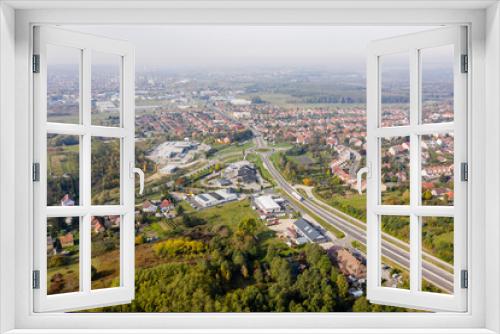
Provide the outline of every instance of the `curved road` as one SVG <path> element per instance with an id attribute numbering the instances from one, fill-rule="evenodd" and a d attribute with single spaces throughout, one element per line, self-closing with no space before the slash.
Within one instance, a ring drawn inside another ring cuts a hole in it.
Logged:
<path id="1" fill-rule="evenodd" d="M 300 203 L 305 207 L 313 212 L 326 221 L 354 239 L 366 245 L 366 231 L 352 224 L 347 221 L 336 216 L 310 200 L 306 198 Z M 422 274 L 424 279 L 448 293 L 452 293 L 453 289 L 453 275 L 447 271 L 425 260 L 422 263 Z M 409 258 L 409 252 L 386 241 L 382 247 L 382 254 L 394 262 L 405 268 L 409 268 L 410 263 Z M 269 159 L 269 153 L 264 152 L 260 153 L 264 165 L 269 171 L 280 188 L 282 188 L 290 197 L 295 190 L 282 176 Z M 257 132 L 255 139 L 257 144 L 257 148 L 266 148 L 266 144 L 260 135 Z"/>

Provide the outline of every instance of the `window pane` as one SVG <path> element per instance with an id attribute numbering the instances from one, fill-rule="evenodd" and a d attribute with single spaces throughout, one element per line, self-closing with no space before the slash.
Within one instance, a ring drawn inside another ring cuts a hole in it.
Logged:
<path id="1" fill-rule="evenodd" d="M 91 252 L 92 256 L 91 265 L 91 289 L 107 288 L 120 286 L 120 226 L 121 216 L 94 216 L 91 220 Z"/>
<path id="2" fill-rule="evenodd" d="M 421 136 L 422 186 L 422 205 L 445 205 L 452 206 L 454 202 L 454 137 L 452 132 L 448 134 L 443 134 L 425 135 Z"/>
<path id="3" fill-rule="evenodd" d="M 121 56 L 96 52 L 92 52 L 92 62 L 91 69 L 92 73 L 91 88 L 91 103 L 92 125 L 115 126 L 120 126 L 120 115 L 121 103 L 120 99 L 121 79 Z"/>
<path id="4" fill-rule="evenodd" d="M 408 53 L 399 53 L 401 54 L 385 55 L 380 57 L 381 95 L 381 126 L 386 127 L 408 125 L 410 124 L 409 115 L 410 89 L 409 76 L 409 57 Z"/>
<path id="5" fill-rule="evenodd" d="M 93 137 L 91 141 L 92 150 L 91 157 L 91 183 L 92 205 L 120 205 L 120 138 L 114 138 Z"/>
<path id="6" fill-rule="evenodd" d="M 421 105 L 422 123 L 436 123 L 453 121 L 453 110 L 454 80 L 453 70 L 454 60 L 454 51 L 452 45 L 426 49 L 420 50 L 421 66 Z"/>
<path id="7" fill-rule="evenodd" d="M 423 255 L 424 259 L 445 271 L 445 275 L 449 275 L 452 282 L 454 270 L 453 266 L 454 260 L 454 219 L 451 217 L 421 217 L 422 231 L 422 241 Z M 439 279 L 435 282 L 429 282 L 425 280 L 422 281 L 422 291 L 446 293 L 453 293 L 453 285 Z"/>
<path id="8" fill-rule="evenodd" d="M 403 250 L 409 251 L 410 220 L 408 216 L 381 216 L 381 223 L 382 238 L 381 243 L 382 254 L 381 263 L 381 286 L 405 289 L 410 289 L 409 276 L 409 259 L 407 256 L 404 264 L 388 259 L 394 257 L 393 253 L 403 254 Z M 398 259 L 405 258 L 404 254 L 402 257 L 397 257 Z"/>
<path id="9" fill-rule="evenodd" d="M 387 205 L 408 205 L 410 202 L 410 148 L 409 137 L 395 137 L 391 138 L 381 138 L 381 203 Z"/>
<path id="10" fill-rule="evenodd" d="M 79 217 L 57 217 L 57 218 L 47 218 L 47 295 L 79 291 Z"/>
<path id="11" fill-rule="evenodd" d="M 47 65 L 47 119 L 49 122 L 70 123 L 79 123 L 80 119 L 80 72 L 81 50 L 79 49 L 52 45 L 47 45 L 46 57 Z"/>
<path id="12" fill-rule="evenodd" d="M 47 206 L 68 206 L 79 205 L 79 147 L 79 136 L 71 135 L 67 135 L 47 134 Z"/>

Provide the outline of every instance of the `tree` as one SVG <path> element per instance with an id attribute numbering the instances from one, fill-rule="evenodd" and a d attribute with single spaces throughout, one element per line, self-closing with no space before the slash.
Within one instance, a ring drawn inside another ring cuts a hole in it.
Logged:
<path id="1" fill-rule="evenodd" d="M 232 276 L 231 266 L 229 262 L 225 260 L 221 263 L 220 270 L 222 276 L 224 280 L 229 281 L 231 280 Z"/>
<path id="2" fill-rule="evenodd" d="M 349 286 L 347 281 L 344 275 L 338 275 L 337 278 L 336 283 L 339 297 L 343 298 L 347 297 L 348 293 Z"/>
<path id="3" fill-rule="evenodd" d="M 92 265 L 91 268 L 91 279 L 94 280 L 98 277 L 97 276 L 98 272 L 96 268 Z"/>
<path id="4" fill-rule="evenodd" d="M 185 210 L 183 206 L 179 204 L 177 207 L 177 214 L 181 216 L 184 214 Z"/>
<path id="5" fill-rule="evenodd" d="M 248 218 L 248 219 L 241 221 L 238 225 L 238 230 L 241 234 L 254 236 L 254 235 L 257 230 L 257 223 L 255 219 L 253 218 Z"/>
<path id="6" fill-rule="evenodd" d="M 353 312 L 369 312 L 371 311 L 371 307 L 368 301 L 364 295 L 356 300 L 352 308 Z"/>
<path id="7" fill-rule="evenodd" d="M 303 180 L 303 184 L 307 186 L 311 186 L 315 183 L 314 182 L 311 178 L 304 178 Z"/>
<path id="8" fill-rule="evenodd" d="M 427 201 L 431 200 L 433 196 L 431 191 L 428 189 L 426 190 L 425 190 L 422 196 L 422 199 L 426 201 Z"/>
<path id="9" fill-rule="evenodd" d="M 273 258 L 270 264 L 270 269 L 271 277 L 281 286 L 290 286 L 292 283 L 292 278 L 290 265 L 288 261 L 278 256 Z"/>
<path id="10" fill-rule="evenodd" d="M 403 203 L 409 203 L 410 201 L 410 193 L 409 189 L 408 189 L 404 191 L 402 195 L 402 199 Z"/>
<path id="11" fill-rule="evenodd" d="M 309 243 L 305 246 L 304 250 L 307 260 L 310 265 L 314 267 L 320 261 L 323 256 L 326 256 L 324 251 L 320 246 L 315 243 Z"/>
<path id="12" fill-rule="evenodd" d="M 245 279 L 249 278 L 249 272 L 248 268 L 246 264 L 244 264 L 242 265 L 240 270 L 242 275 Z"/>
<path id="13" fill-rule="evenodd" d="M 342 180 L 336 175 L 334 175 L 331 179 L 332 186 L 333 185 L 340 185 L 342 184 Z"/>
<path id="14" fill-rule="evenodd" d="M 135 238 L 135 245 L 139 245 L 144 243 L 145 239 L 144 241 L 144 236 L 142 235 L 137 235 Z"/>

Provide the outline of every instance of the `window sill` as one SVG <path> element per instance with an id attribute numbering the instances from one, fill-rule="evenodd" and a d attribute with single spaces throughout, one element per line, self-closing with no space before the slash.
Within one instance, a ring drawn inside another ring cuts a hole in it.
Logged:
<path id="1" fill-rule="evenodd" d="M 489 189 L 484 182 L 484 151 L 493 153 L 492 176 L 498 171 L 498 116 L 490 115 L 499 108 L 500 70 L 500 11 L 497 7 L 490 10 L 487 36 L 483 36 L 485 18 L 484 7 L 495 1 L 455 1 L 410 1 L 398 2 L 398 8 L 422 8 L 418 10 L 395 10 L 393 1 L 368 2 L 360 1 L 350 5 L 343 1 L 315 1 L 313 6 L 302 2 L 282 1 L 284 10 L 265 9 L 262 1 L 253 2 L 254 10 L 223 9 L 222 2 L 212 2 L 208 5 L 190 1 L 188 6 L 170 2 L 172 10 L 145 10 L 138 15 L 138 10 L 108 9 L 123 6 L 141 6 L 140 2 L 96 2 L 74 1 L 70 6 L 83 6 L 84 10 L 57 9 L 61 1 L 5 1 L 0 8 L 0 67 L 1 79 L 0 92 L 2 112 L 0 121 L 2 137 L 0 142 L 1 184 L 0 208 L 1 216 L 0 270 L 2 274 L 0 282 L 0 332 L 20 334 L 51 333 L 239 333 L 496 333 L 500 330 L 498 315 L 500 311 L 498 260 L 498 227 L 487 227 L 492 240 L 486 240 L 486 246 L 491 246 L 487 261 L 496 261 L 485 275 L 486 286 L 477 276 L 471 277 L 471 290 L 476 294 L 471 302 L 475 315 L 457 314 L 424 315 L 420 314 L 393 315 L 365 314 L 347 315 L 293 314 L 284 317 L 273 314 L 259 314 L 252 316 L 238 314 L 228 315 L 219 314 L 189 315 L 176 314 L 164 315 L 86 315 L 82 317 L 58 314 L 30 315 L 31 303 L 29 250 L 22 251 L 21 245 L 29 244 L 31 218 L 24 199 L 30 187 L 29 153 L 29 105 L 28 57 L 29 23 L 36 22 L 100 23 L 161 24 L 198 23 L 225 24 L 360 24 L 472 22 L 477 39 L 476 55 L 482 56 L 486 39 L 486 58 L 490 63 L 489 78 L 482 67 L 478 66 L 472 85 L 480 92 L 473 102 L 478 111 L 488 110 L 488 115 L 474 114 L 472 133 L 476 134 L 478 150 L 473 155 L 479 162 L 472 170 L 472 179 L 478 180 L 472 195 L 478 202 L 473 205 L 475 223 L 485 221 L 483 214 L 485 205 L 480 199 L 491 198 L 488 221 L 496 222 L 500 219 L 497 200 L 500 196 L 499 189 L 490 189 L 492 193 L 484 194 Z M 18 11 L 17 15 L 8 5 L 19 4 L 26 9 L 42 6 L 53 8 L 49 10 Z M 473 244 L 484 245 L 484 227 L 473 233 Z M 476 255 L 475 269 L 479 272 L 485 267 L 481 251 Z M 16 149 L 12 148 L 12 142 L 3 138 L 16 138 Z M 90 9 L 91 5 L 109 8 L 96 11 Z M 145 1 L 143 7 L 151 6 L 158 1 Z M 375 17 L 372 8 L 377 5 L 381 9 Z M 16 59 L 17 76 L 11 67 Z M 488 297 L 483 296 L 484 285 L 488 288 Z M 133 328 L 144 324 L 153 329 Z M 484 98 L 485 86 L 492 91 Z M 244 7 L 243 1 L 233 7 Z M 203 10 L 206 6 L 219 9 Z M 178 329 L 158 329 L 167 326 Z M 16 162 L 7 166 L 4 161 Z M 451 325 L 456 328 L 437 328 Z M 326 10 L 335 6 L 342 9 Z M 353 328 L 361 323 L 364 328 Z M 323 8 L 314 11 L 314 5 Z M 14 220 L 16 224 L 5 223 Z"/>

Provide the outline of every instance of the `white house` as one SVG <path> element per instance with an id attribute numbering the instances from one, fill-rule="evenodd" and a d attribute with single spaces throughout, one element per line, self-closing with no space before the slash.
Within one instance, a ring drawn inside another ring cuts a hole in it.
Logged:
<path id="1" fill-rule="evenodd" d="M 281 206 L 275 201 L 271 195 L 265 195 L 258 197 L 255 199 L 255 203 L 258 208 L 265 213 L 276 213 L 281 211 Z"/>

